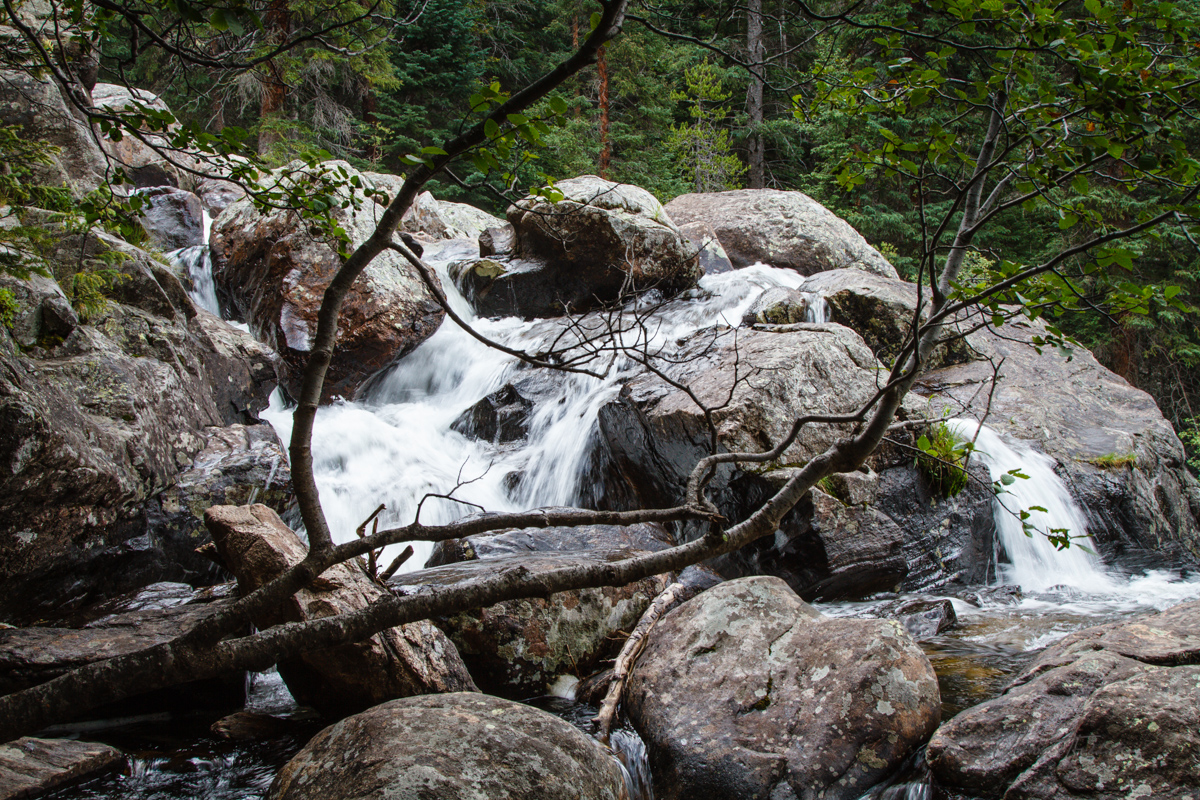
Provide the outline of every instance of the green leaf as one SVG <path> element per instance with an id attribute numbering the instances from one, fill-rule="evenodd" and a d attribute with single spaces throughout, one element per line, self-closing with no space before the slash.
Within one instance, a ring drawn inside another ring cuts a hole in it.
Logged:
<path id="1" fill-rule="evenodd" d="M 442 147 L 432 146 L 421 148 L 421 154 L 432 155 L 436 155 L 445 156 L 449 154 Z"/>
<path id="2" fill-rule="evenodd" d="M 500 129 L 498 124 L 494 119 L 490 118 L 484 122 L 484 131 L 487 138 L 494 140 L 500 135 Z"/>

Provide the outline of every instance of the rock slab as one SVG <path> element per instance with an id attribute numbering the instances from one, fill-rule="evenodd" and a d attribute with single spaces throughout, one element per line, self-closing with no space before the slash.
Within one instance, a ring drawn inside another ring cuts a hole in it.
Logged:
<path id="1" fill-rule="evenodd" d="M 72 740 L 57 740 L 25 737 L 0 746 L 0 800 L 16 800 L 39 795 L 65 784 L 112 767 L 123 760 L 122 753 L 105 744 Z"/>
<path id="2" fill-rule="evenodd" d="M 481 694 L 459 693 L 392 701 L 348 718 L 320 732 L 281 770 L 268 794 L 269 800 L 385 800 L 416 797 L 422 800 L 629 800 L 619 766 L 598 744 L 570 724 L 546 712 L 514 702 Z"/>
<path id="3" fill-rule="evenodd" d="M 695 597 L 660 620 L 630 678 L 624 697 L 629 717 L 647 744 L 657 797 L 667 800 L 697 797 L 738 800 L 749 797 L 810 800 L 853 800 L 897 767 L 937 726 L 941 709 L 937 681 L 931 665 L 900 624 L 890 621 L 825 618 L 798 598 L 780 578 L 757 577 L 725 582 Z"/>

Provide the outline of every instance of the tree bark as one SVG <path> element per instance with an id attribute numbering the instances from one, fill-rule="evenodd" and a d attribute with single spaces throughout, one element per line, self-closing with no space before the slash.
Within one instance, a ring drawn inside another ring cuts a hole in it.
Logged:
<path id="1" fill-rule="evenodd" d="M 747 107 L 749 134 L 747 138 L 748 182 L 749 188 L 760 189 L 765 187 L 764 143 L 761 129 L 764 121 L 765 48 L 763 38 L 762 0 L 748 0 L 747 11 L 747 49 L 751 72 L 747 96 Z"/>
<path id="2" fill-rule="evenodd" d="M 287 88 L 278 57 L 266 64 L 261 86 L 260 125 L 267 123 L 281 114 L 284 109 L 287 97 Z M 290 34 L 290 11 L 286 0 L 272 0 L 262 19 L 265 33 L 269 42 L 281 42 Z M 258 151 L 260 155 L 267 153 L 274 144 L 282 140 L 282 135 L 279 130 L 265 128 L 260 130 L 258 141 Z"/>
<path id="3" fill-rule="evenodd" d="M 602 46 L 599 50 L 597 58 L 597 67 L 599 79 L 599 110 L 600 114 L 599 129 L 600 147 L 598 169 L 599 177 L 608 179 L 610 171 L 611 159 L 611 145 L 609 135 L 609 77 L 607 65 L 606 48 Z"/>

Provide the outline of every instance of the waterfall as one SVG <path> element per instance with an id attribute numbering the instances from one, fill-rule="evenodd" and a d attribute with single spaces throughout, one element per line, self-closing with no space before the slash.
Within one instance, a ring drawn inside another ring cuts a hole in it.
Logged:
<path id="1" fill-rule="evenodd" d="M 423 524 L 446 523 L 482 508 L 499 512 L 551 505 L 576 505 L 580 500 L 601 407 L 617 395 L 623 381 L 639 369 L 632 361 L 617 357 L 603 378 L 533 369 L 480 343 L 448 319 L 438 331 L 386 374 L 377 379 L 359 400 L 321 407 L 313 434 L 316 476 L 326 516 L 338 542 L 354 537 L 354 530 L 381 502 L 388 507 L 380 524 L 409 524 L 420 506 Z M 674 344 L 702 329 L 735 325 L 763 290 L 777 286 L 798 287 L 804 277 L 793 271 L 758 265 L 703 278 L 698 288 L 657 306 L 642 333 L 650 338 L 649 348 Z M 534 380 L 538 389 L 524 441 L 496 444 L 469 438 L 451 429 L 452 423 L 469 407 L 511 381 Z M 481 334 L 512 347 L 533 350 L 563 332 L 566 320 L 477 319 L 445 273 L 449 257 L 435 251 L 426 258 L 439 273 L 451 303 Z M 290 436 L 292 414 L 277 402 L 264 415 L 286 442 Z M 416 543 L 416 555 L 403 568 L 420 569 L 432 546 Z M 454 500 L 431 496 L 453 494 Z"/>
<path id="2" fill-rule="evenodd" d="M 197 306 L 211 313 L 220 315 L 212 267 L 210 247 L 207 243 L 168 252 L 166 256 L 187 278 L 189 296 Z"/>
<path id="3" fill-rule="evenodd" d="M 1088 535 L 1086 516 L 1054 470 L 1055 460 L 1025 445 L 1006 441 L 994 430 L 970 420 L 961 419 L 948 422 L 960 437 L 969 440 L 977 435 L 975 456 L 987 466 L 993 481 L 999 481 L 1013 469 L 1029 478 L 1018 478 L 996 495 L 995 514 L 997 536 L 1011 563 L 999 565 L 1006 582 L 1018 584 L 1027 591 L 1043 591 L 1055 585 L 1067 585 L 1083 590 L 1107 589 L 1112 584 L 1099 558 L 1094 553 L 1094 544 Z M 1066 528 L 1071 535 L 1071 547 L 1060 551 L 1048 540 L 1050 530 Z M 1034 527 L 1033 535 L 1027 535 L 1020 515 L 1022 511 L 1029 513 L 1028 523 Z M 1030 510 L 1039 507 L 1047 511 Z"/>
<path id="4" fill-rule="evenodd" d="M 808 323 L 826 323 L 830 321 L 830 308 L 827 300 L 824 296 L 817 292 L 810 292 L 802 291 L 801 294 L 806 298 L 805 317 L 804 321 Z"/>

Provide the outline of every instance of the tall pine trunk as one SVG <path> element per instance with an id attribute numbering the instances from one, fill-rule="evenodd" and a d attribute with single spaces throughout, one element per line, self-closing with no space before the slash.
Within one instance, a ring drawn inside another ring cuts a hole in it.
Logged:
<path id="1" fill-rule="evenodd" d="M 283 111 L 287 97 L 287 88 L 281 67 L 277 60 L 272 60 L 267 65 L 263 80 L 260 110 L 260 126 Z M 287 5 L 287 0 L 272 0 L 263 18 L 264 31 L 268 42 L 273 43 L 284 41 L 290 33 L 290 11 Z M 279 130 L 272 130 L 268 127 L 260 130 L 258 141 L 258 151 L 260 155 L 266 153 L 271 146 L 283 138 Z"/>
<path id="2" fill-rule="evenodd" d="M 748 183 L 750 188 L 760 189 L 765 187 L 764 144 L 761 130 L 764 119 L 764 66 L 765 52 L 763 38 L 762 0 L 748 0 L 747 13 L 747 42 L 748 60 L 751 66 L 751 73 L 747 96 L 747 109 L 750 131 L 747 141 L 748 159 Z"/>
<path id="3" fill-rule="evenodd" d="M 606 54 L 606 46 L 601 46 L 598 51 L 597 67 L 599 76 L 600 148 L 598 171 L 599 176 L 605 179 L 609 178 L 611 158 L 611 144 L 609 134 L 609 79 Z"/>

